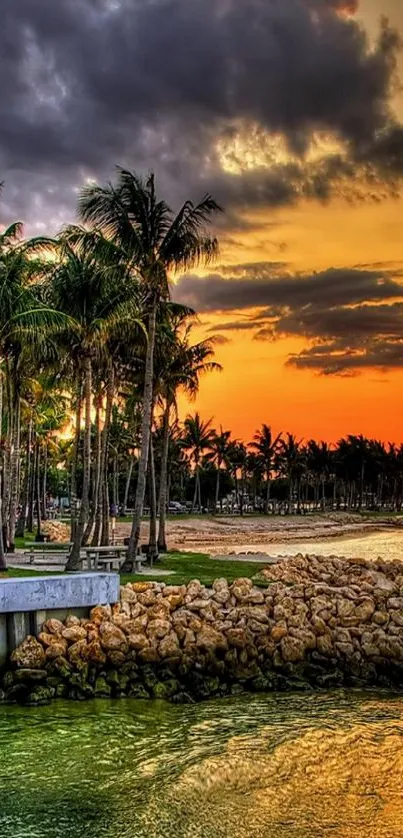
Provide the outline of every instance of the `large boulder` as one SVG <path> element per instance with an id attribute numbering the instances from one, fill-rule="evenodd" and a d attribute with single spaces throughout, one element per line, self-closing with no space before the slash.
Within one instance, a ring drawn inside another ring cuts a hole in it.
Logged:
<path id="1" fill-rule="evenodd" d="M 179 655 L 179 642 L 177 636 L 174 631 L 172 631 L 167 635 L 159 642 L 158 649 L 159 654 L 161 658 L 175 657 Z"/>
<path id="2" fill-rule="evenodd" d="M 171 624 L 169 620 L 165 619 L 154 619 L 149 622 L 147 626 L 147 634 L 150 639 L 161 639 L 169 633 L 171 629 Z"/>
<path id="3" fill-rule="evenodd" d="M 74 643 L 87 638 L 87 630 L 84 626 L 80 625 L 76 625 L 70 627 L 64 628 L 63 626 L 61 633 L 62 638 L 66 639 L 70 643 Z"/>
<path id="4" fill-rule="evenodd" d="M 11 654 L 11 661 L 17 668 L 36 669 L 42 669 L 45 663 L 45 652 L 43 646 L 37 641 L 35 637 L 29 635 Z"/>
<path id="5" fill-rule="evenodd" d="M 198 647 L 207 651 L 214 651 L 217 649 L 224 650 L 228 650 L 228 643 L 224 634 L 218 631 L 209 625 L 204 625 L 197 636 L 196 644 Z"/>
<path id="6" fill-rule="evenodd" d="M 98 625 L 102 623 L 111 619 L 112 615 L 112 610 L 110 604 L 105 606 L 97 606 L 90 610 L 90 620 Z"/>
<path id="7" fill-rule="evenodd" d="M 101 623 L 99 630 L 100 642 L 104 650 L 108 651 L 115 650 L 127 651 L 127 640 L 126 636 L 122 630 L 111 622 Z"/>
<path id="8" fill-rule="evenodd" d="M 83 648 L 83 655 L 86 660 L 90 663 L 100 666 L 104 665 L 106 661 L 106 656 L 98 639 L 94 639 Z"/>
<path id="9" fill-rule="evenodd" d="M 305 656 L 305 644 L 301 639 L 289 636 L 282 638 L 280 645 L 282 658 L 286 662 L 296 662 L 303 661 Z"/>
<path id="10" fill-rule="evenodd" d="M 361 624 L 362 623 L 370 620 L 376 609 L 374 601 L 370 598 L 366 598 L 361 601 L 355 608 L 355 615 Z"/>

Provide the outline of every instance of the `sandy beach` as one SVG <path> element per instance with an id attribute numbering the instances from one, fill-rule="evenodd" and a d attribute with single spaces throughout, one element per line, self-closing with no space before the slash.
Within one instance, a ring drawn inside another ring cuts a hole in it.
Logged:
<path id="1" fill-rule="evenodd" d="M 271 547 L 287 544 L 296 548 L 293 552 L 298 552 L 300 543 L 328 541 L 335 539 L 341 540 L 396 530 L 403 526 L 403 517 L 379 516 L 367 519 L 358 514 L 340 513 L 330 513 L 310 516 L 268 516 L 245 517 L 219 516 L 215 518 L 205 516 L 171 519 L 167 523 L 168 549 L 206 552 L 212 555 L 234 552 L 238 553 L 251 551 L 272 553 Z M 118 538 L 126 536 L 130 533 L 130 524 L 120 523 L 116 526 Z M 147 539 L 147 521 L 142 525 L 142 538 Z"/>

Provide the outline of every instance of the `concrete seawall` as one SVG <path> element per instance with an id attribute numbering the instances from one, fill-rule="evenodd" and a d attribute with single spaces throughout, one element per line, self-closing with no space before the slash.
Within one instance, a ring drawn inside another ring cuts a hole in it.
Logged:
<path id="1" fill-rule="evenodd" d="M 119 578 L 118 574 L 94 573 L 80 573 L 46 576 L 0 579 L 0 667 L 4 664 L 11 652 L 19 645 L 28 634 L 38 634 L 44 622 L 51 618 L 66 619 L 70 614 L 83 619 L 88 616 L 91 607 L 98 604 L 113 604 L 119 600 Z"/>

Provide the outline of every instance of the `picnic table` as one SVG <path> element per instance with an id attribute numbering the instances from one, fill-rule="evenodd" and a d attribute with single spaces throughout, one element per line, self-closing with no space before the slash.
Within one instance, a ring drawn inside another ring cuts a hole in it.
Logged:
<path id="1" fill-rule="evenodd" d="M 63 543 L 59 542 L 24 542 L 25 549 L 24 554 L 28 556 L 30 564 L 33 564 L 35 560 L 39 557 L 45 560 L 49 563 L 53 563 L 52 560 L 63 558 L 67 559 L 73 542 L 67 542 Z"/>
<path id="2" fill-rule="evenodd" d="M 80 559 L 82 563 L 86 562 L 88 570 L 119 570 L 127 553 L 128 547 L 125 545 L 111 545 L 109 546 L 87 546 L 82 549 Z M 135 562 L 135 572 L 141 571 L 142 562 L 141 555 L 137 555 Z"/>

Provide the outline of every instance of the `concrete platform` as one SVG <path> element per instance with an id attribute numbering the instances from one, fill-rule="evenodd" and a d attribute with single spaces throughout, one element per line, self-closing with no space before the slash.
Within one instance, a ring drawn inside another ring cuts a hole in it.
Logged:
<path id="1" fill-rule="evenodd" d="M 20 577 L 0 580 L 0 613 L 27 612 L 31 611 L 61 609 L 79 607 L 91 607 L 97 604 L 115 603 L 119 598 L 119 575 L 112 573 L 98 573 L 80 573 L 46 576 Z"/>
<path id="2" fill-rule="evenodd" d="M 57 575 L 0 579 L 0 666 L 4 664 L 10 654 L 28 634 L 38 634 L 45 620 L 54 617 L 64 620 L 70 613 L 80 617 L 86 617 L 93 606 L 100 604 L 112 604 L 118 601 L 120 584 L 119 574 L 114 573 L 91 572 Z"/>

